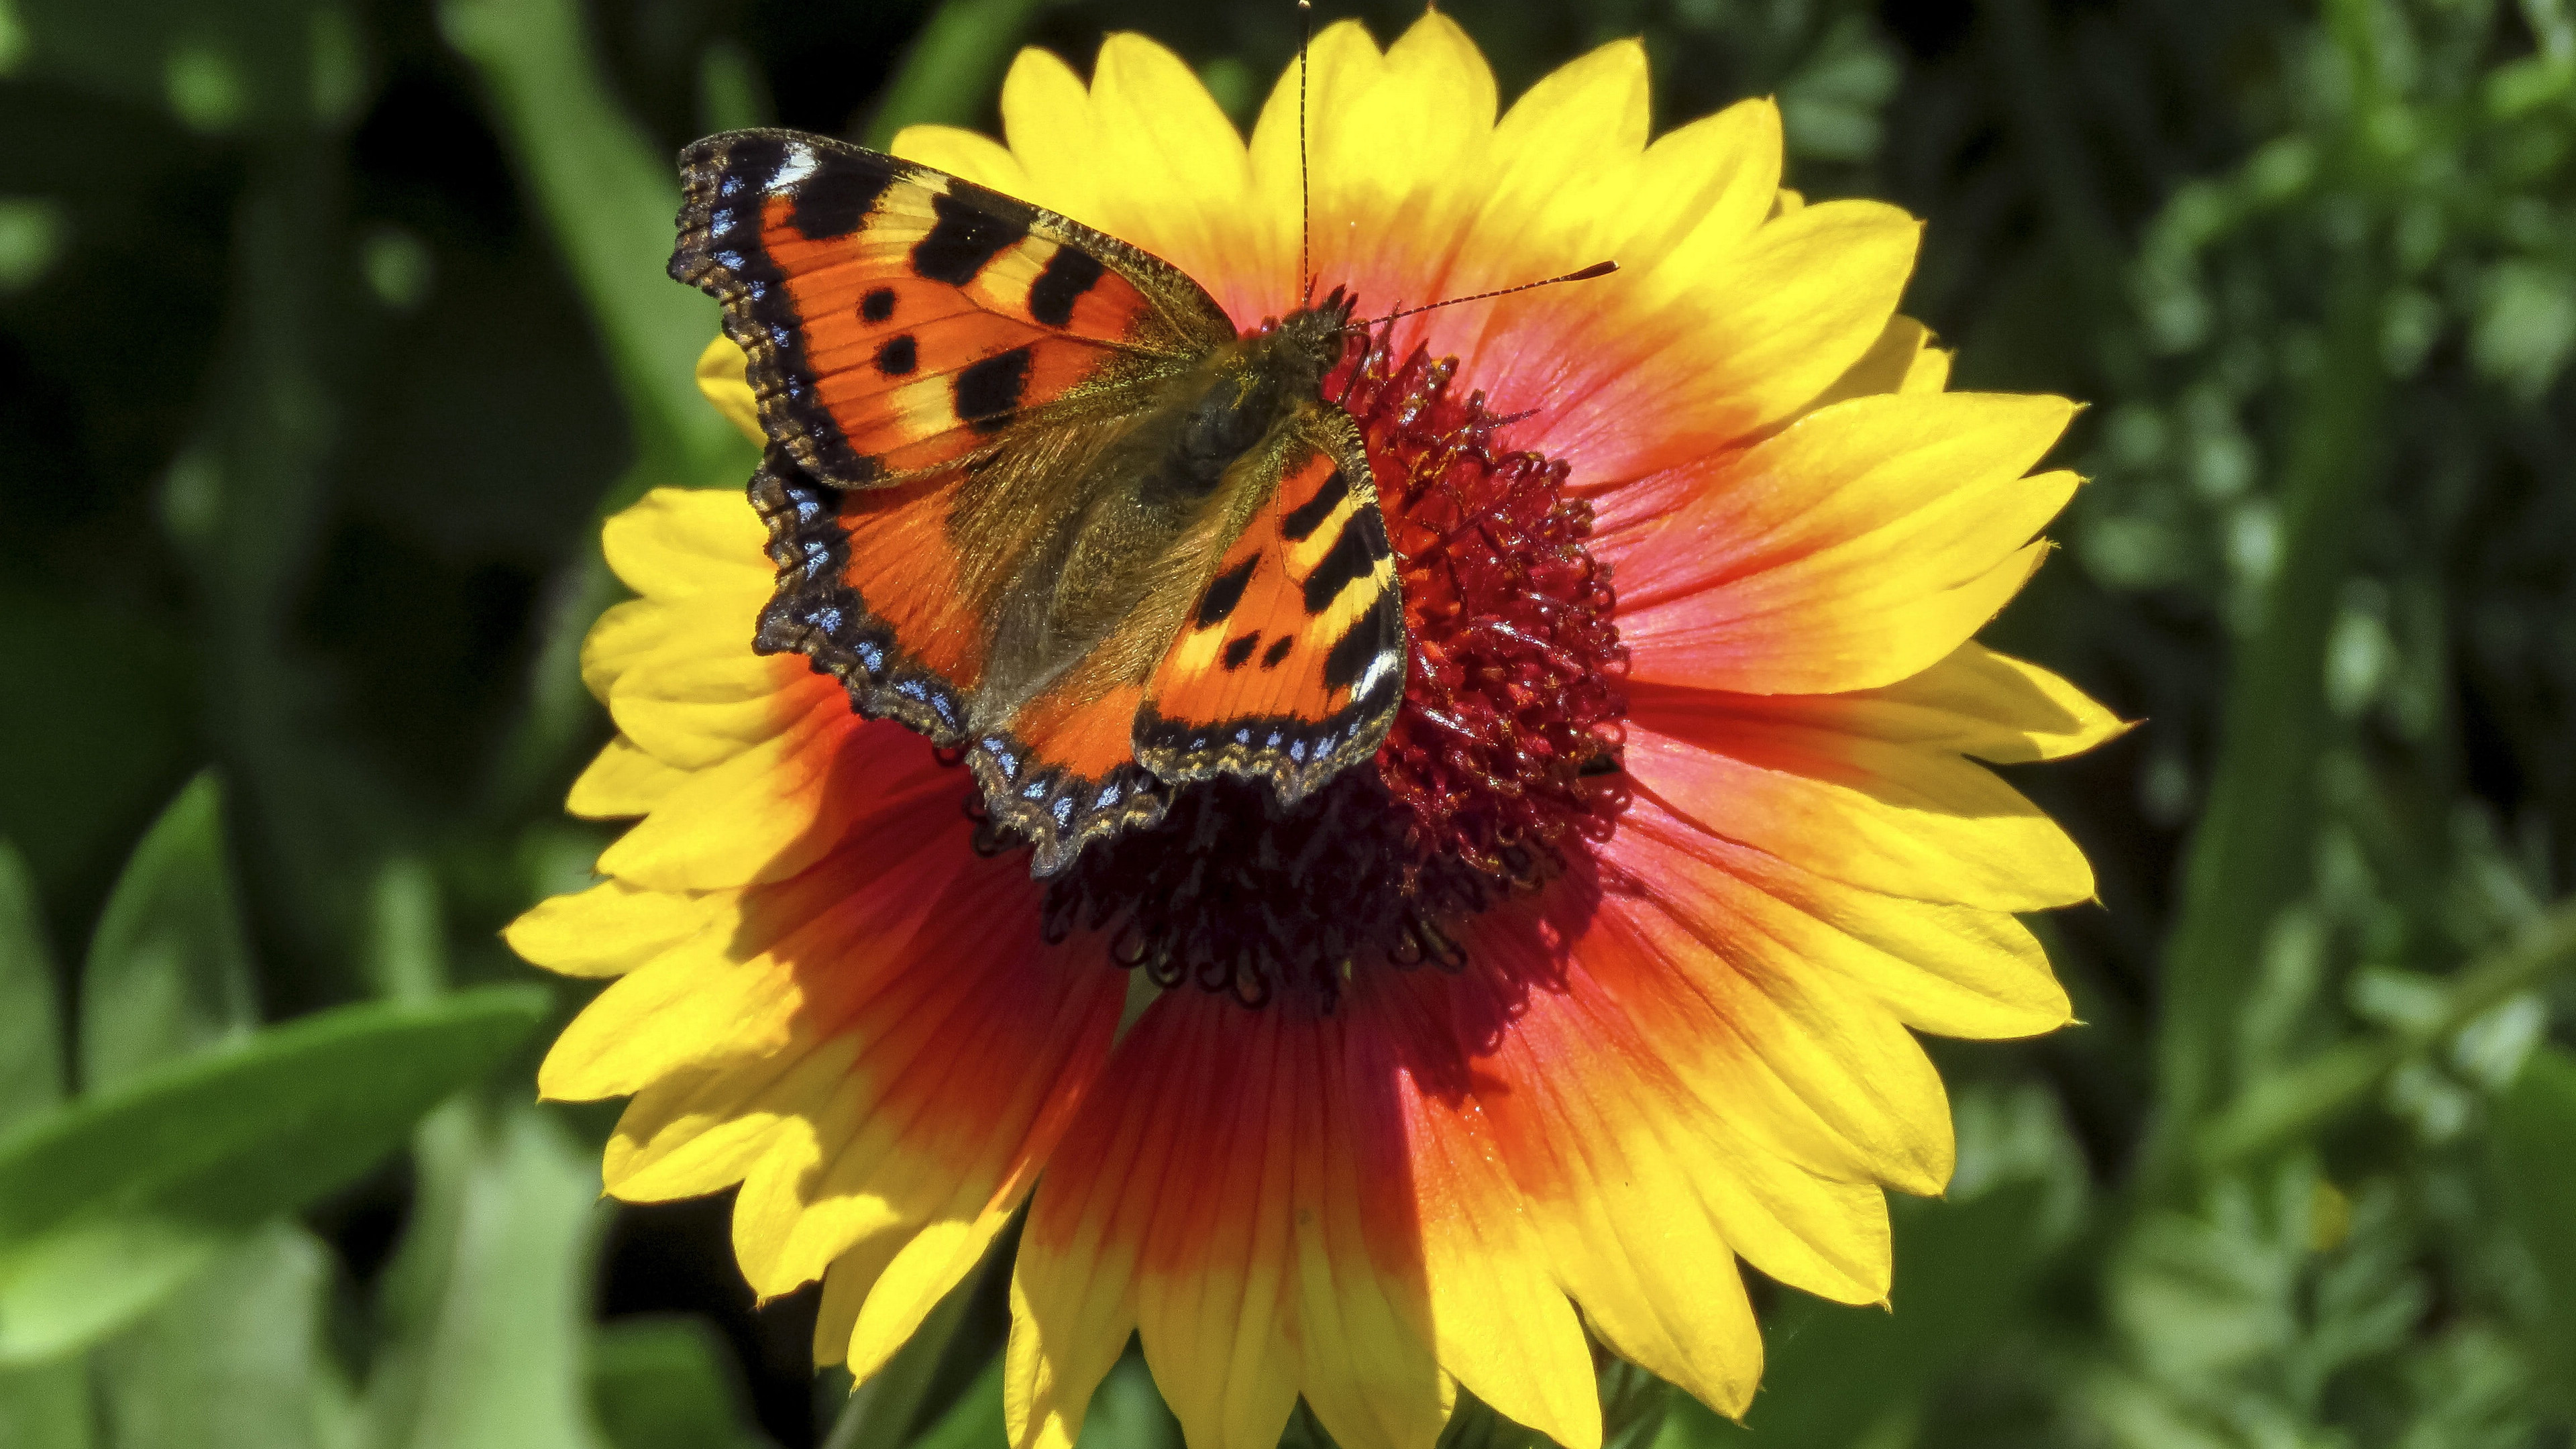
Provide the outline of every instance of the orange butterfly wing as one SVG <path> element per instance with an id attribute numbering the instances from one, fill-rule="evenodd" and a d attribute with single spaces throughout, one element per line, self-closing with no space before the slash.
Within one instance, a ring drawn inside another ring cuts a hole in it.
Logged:
<path id="1" fill-rule="evenodd" d="M 1123 394 L 1192 361 L 1235 334 L 1223 311 L 1186 275 L 1144 252 L 1058 215 L 933 169 L 820 137 L 768 130 L 722 133 L 683 151 L 684 198 L 670 274 L 719 298 L 728 334 L 743 347 L 764 427 L 817 480 L 849 489 L 902 481 L 988 455 L 1009 432 L 1078 411 L 1116 410 Z"/>
<path id="2" fill-rule="evenodd" d="M 1283 804 L 1293 804 L 1344 768 L 1376 753 L 1403 695 L 1405 627 L 1395 563 L 1362 444 L 1346 418 L 1318 402 L 1283 460 L 1279 484 L 1223 558 L 1149 684 L 1134 726 L 1135 757 L 1159 778 L 1175 785 L 1225 774 L 1269 779 Z"/>
<path id="3" fill-rule="evenodd" d="M 783 447 L 771 446 L 749 484 L 750 499 L 770 530 L 769 554 L 778 571 L 777 591 L 759 618 L 753 646 L 763 654 L 800 652 L 842 680 L 858 710 L 870 718 L 894 718 L 944 747 L 962 742 L 969 715 L 969 695 L 981 672 L 985 632 L 973 600 L 954 586 L 958 560 L 946 537 L 948 484 L 939 482 L 846 492 L 815 482 Z"/>

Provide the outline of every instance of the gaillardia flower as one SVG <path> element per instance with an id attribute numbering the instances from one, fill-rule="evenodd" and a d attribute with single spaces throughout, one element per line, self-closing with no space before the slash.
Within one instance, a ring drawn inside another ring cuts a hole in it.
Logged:
<path id="1" fill-rule="evenodd" d="M 1945 392 L 1947 359 L 1896 309 L 1918 228 L 1892 207 L 1784 191 L 1778 112 L 1751 101 L 1649 141 L 1646 58 L 1612 43 L 1549 76 L 1497 120 L 1495 83 L 1471 42 L 1434 12 L 1383 53 L 1352 23 L 1315 37 L 1309 87 L 1314 273 L 1386 311 L 1617 260 L 1617 275 L 1420 313 L 1370 335 L 1325 385 L 1363 428 L 1401 579 L 1408 640 L 1403 706 L 1380 752 L 1307 807 L 1280 813 L 1233 786 L 1182 790 L 1162 827 L 1099 843 L 1050 878 L 975 808 L 968 774 L 899 724 L 856 717 L 840 681 L 751 646 L 774 580 L 763 523 L 736 493 L 659 491 L 607 524 L 608 560 L 638 596 L 600 620 L 582 663 L 619 732 L 571 791 L 576 815 L 641 819 L 599 858 L 600 885 L 531 910 L 508 938 L 542 966 L 615 980 L 563 1034 L 540 1074 L 549 1098 L 632 1097 L 605 1157 L 612 1194 L 652 1202 L 733 1188 L 736 1254 L 763 1298 L 823 1280 L 816 1355 L 864 1377 L 886 1362 L 1023 1206 L 1004 1394 L 1015 1444 L 1066 1446 L 1131 1333 L 1196 1449 L 1267 1449 L 1300 1397 L 1348 1449 L 1429 1447 L 1463 1389 L 1572 1449 L 1599 1445 L 1595 1343 L 1738 1415 L 1755 1391 L 1762 1349 L 1736 1261 L 1830 1300 L 1881 1302 L 1891 1282 L 1883 1188 L 1936 1194 L 1953 1167 L 1944 1089 L 1910 1032 L 2002 1039 L 2056 1028 L 2069 1006 L 2019 913 L 2086 900 L 2093 881 L 2071 840 L 1980 763 L 2058 758 L 2121 727 L 2069 684 L 1971 641 L 2037 566 L 2073 476 L 2028 473 L 2071 416 L 2062 399 Z M 951 128 L 912 128 L 897 152 L 1091 224 L 1180 266 L 1248 330 L 1299 305 L 1298 78 L 1285 77 L 1246 144 L 1182 62 L 1143 38 L 1112 36 L 1088 85 L 1048 53 L 1023 53 L 1002 94 L 1007 146 Z M 719 342 L 700 369 L 715 402 L 755 428 L 740 352 Z"/>

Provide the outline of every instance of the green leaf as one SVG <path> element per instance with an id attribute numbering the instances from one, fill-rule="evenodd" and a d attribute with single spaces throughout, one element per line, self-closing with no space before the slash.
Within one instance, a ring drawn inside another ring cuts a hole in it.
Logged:
<path id="1" fill-rule="evenodd" d="M 549 1112 L 521 1106 L 488 1126 L 460 1102 L 423 1125 L 418 1153 L 423 1188 L 395 1283 L 389 1285 L 391 1341 L 367 1390 L 372 1443 L 384 1449 L 604 1449 L 606 1442 L 593 1419 L 583 1361 L 593 1288 L 593 1261 L 604 1214 L 594 1156 L 575 1145 Z"/>
<path id="2" fill-rule="evenodd" d="M 1992 1339 L 2022 1299 L 2036 1266 L 2046 1184 L 2027 1178 L 1999 1184 L 1970 1201 L 1895 1204 L 1893 1310 L 1803 1300 L 1775 1316 L 1765 1332 L 1767 1360 L 1762 1389 L 1741 1428 L 1720 1419 L 1697 1402 L 1675 1394 L 1656 1449 L 1691 1449 L 1739 1441 L 1774 1449 L 1842 1449 L 1894 1414 L 1900 1414 L 1945 1371 Z"/>
<path id="3" fill-rule="evenodd" d="M 867 131 L 868 144 L 883 149 L 904 126 L 920 123 L 970 125 L 980 118 L 992 102 L 1006 57 L 1043 0 L 948 0 L 934 13 L 914 42 L 900 72 L 888 86 Z"/>
<path id="4" fill-rule="evenodd" d="M 319 1449 L 325 1376 L 333 1373 L 321 1334 L 333 1268 L 329 1249 L 309 1232 L 291 1223 L 273 1222 L 248 1242 L 229 1251 L 135 1327 L 99 1347 L 93 1354 L 104 1420 L 116 1449 Z"/>
<path id="5" fill-rule="evenodd" d="M 2263 595 L 2260 619 L 2232 657 L 2210 796 L 2188 846 L 2179 904 L 2164 952 L 2159 1040 L 2159 1113 L 2141 1177 L 2168 1196 L 2189 1186 L 2193 1140 L 2208 1118 L 2246 1085 L 2231 1079 L 2232 1048 L 2262 942 L 2277 916 L 2308 884 L 2318 760 L 2332 725 L 2324 694 L 2330 634 L 2361 524 L 2380 485 L 2387 377 L 2377 352 L 2381 279 L 2355 248 L 2335 273 L 2322 357 L 2296 406 L 2280 489 L 2283 511 L 2282 561 Z"/>
<path id="6" fill-rule="evenodd" d="M 45 942 L 35 894 L 22 857 L 13 844 L 0 839 L 0 1134 L 61 1101 L 66 1092 L 61 1023 L 52 958 Z"/>
<path id="7" fill-rule="evenodd" d="M 346 117 L 364 94 L 365 77 L 356 22 L 344 7 L 326 0 L 239 0 L 216 6 L 18 0 L 11 18 L 23 28 L 29 70 L 122 99 L 162 105 L 191 129 L 218 134 Z"/>
<path id="8" fill-rule="evenodd" d="M 964 1316 L 965 1306 L 982 1274 L 971 1273 L 949 1291 L 910 1338 L 881 1369 L 853 1389 L 826 1442 L 826 1449 L 861 1449 L 865 1446 L 898 1443 L 917 1418 L 940 1364 Z"/>
<path id="9" fill-rule="evenodd" d="M 110 895 L 92 940 L 81 991 L 80 1078 L 87 1092 L 129 1080 L 150 1067 L 190 1055 L 250 1030 L 257 1022 L 252 970 L 225 855 L 221 788 L 212 774 L 201 774 L 182 790 L 137 847 Z"/>
<path id="10" fill-rule="evenodd" d="M 666 275 L 679 196 L 675 167 L 619 106 L 602 72 L 580 8 L 568 0 L 444 0 L 438 13 L 444 37 L 482 74 L 497 127 L 513 154 L 524 188 L 540 205 L 586 299 L 625 399 L 647 467 L 621 491 L 638 495 L 649 483 L 737 486 L 754 462 L 752 447 L 701 397 L 694 379 L 694 361 L 719 331 L 715 302 Z"/>
<path id="11" fill-rule="evenodd" d="M 2468 964 L 2438 986 L 2429 986 L 2419 1017 L 2382 1036 L 2345 1039 L 2256 1082 L 2205 1125 L 2196 1144 L 2198 1169 L 2210 1179 L 2291 1147 L 2373 1097 L 2398 1068 L 2472 1026 L 2495 1009 L 2576 963 L 2576 901 L 2562 901 L 2531 923 L 2511 941 Z"/>
<path id="12" fill-rule="evenodd" d="M 1003 1357 L 997 1353 L 940 1420 L 912 1442 L 912 1449 L 1000 1449 L 1008 1442 L 1002 1396 Z"/>
<path id="13" fill-rule="evenodd" d="M 1141 1353 L 1130 1349 L 1111 1370 L 1092 1397 L 1078 1442 L 1079 1449 L 1185 1449 L 1180 1426 L 1158 1391 Z"/>
<path id="14" fill-rule="evenodd" d="M 2509 1220 L 2538 1273 L 2549 1313 L 2535 1353 L 2542 1360 L 2538 1379 L 2558 1386 L 2562 1405 L 2575 1408 L 2568 1385 L 2576 1385 L 2576 1235 L 2569 1230 L 2576 1221 L 2576 1128 L 2576 1056 L 2554 1046 L 2532 1053 L 2511 1088 L 2494 1103 L 2491 1149 Z"/>
<path id="15" fill-rule="evenodd" d="M 589 1353 L 590 1398 L 601 1425 L 614 1449 L 746 1449 L 766 1442 L 750 1426 L 742 1389 L 726 1346 L 706 1320 L 692 1316 L 653 1316 L 617 1320 L 600 1329 Z"/>
<path id="16" fill-rule="evenodd" d="M 0 1142 L 0 1366 L 46 1358 L 78 1348 L 129 1322 L 275 1214 L 296 1210 L 356 1178 L 394 1149 L 424 1112 L 494 1068 L 543 1019 L 550 998 L 535 988 L 491 988 L 424 1004 L 360 1005 L 319 1013 L 253 1036 L 231 1051 L 188 1059 L 56 1112 Z"/>
<path id="17" fill-rule="evenodd" d="M 42 1449 L 89 1449 L 97 1442 L 86 1362 L 77 1360 L 12 1371 L 0 1370 L 0 1446 L 38 1446 Z"/>

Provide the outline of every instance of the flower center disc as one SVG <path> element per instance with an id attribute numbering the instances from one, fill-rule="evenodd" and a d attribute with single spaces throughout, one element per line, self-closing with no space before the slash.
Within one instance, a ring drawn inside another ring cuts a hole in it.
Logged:
<path id="1" fill-rule="evenodd" d="M 1189 983 L 1258 1006 L 1289 997 L 1329 1013 L 1350 974 L 1370 965 L 1464 967 L 1454 925 L 1506 894 L 1535 891 L 1565 868 L 1568 853 L 1608 836 L 1623 798 L 1615 729 L 1625 710 L 1626 649 L 1618 642 L 1610 580 L 1585 549 L 1593 526 L 1589 503 L 1565 495 L 1565 462 L 1494 449 L 1497 419 L 1478 393 L 1454 396 L 1455 362 L 1418 349 L 1396 366 L 1381 345 L 1359 338 L 1325 386 L 1361 427 L 1400 570 L 1409 641 L 1405 697 L 1372 769 L 1353 768 L 1292 810 L 1278 810 L 1265 785 L 1223 780 L 1179 791 L 1161 824 L 1090 848 L 1048 887 L 1047 938 L 1062 942 L 1079 929 L 1108 932 L 1110 959 L 1169 988 Z"/>

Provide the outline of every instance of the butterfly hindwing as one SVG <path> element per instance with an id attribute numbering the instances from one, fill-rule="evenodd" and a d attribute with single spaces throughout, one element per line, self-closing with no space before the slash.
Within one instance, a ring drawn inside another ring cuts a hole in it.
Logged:
<path id="1" fill-rule="evenodd" d="M 924 166 L 819 137 L 780 131 L 734 131 L 696 142 L 682 154 L 684 197 L 671 273 L 723 302 L 727 332 L 744 348 L 765 431 L 818 480 L 845 488 L 900 482 L 989 454 L 1007 433 L 1075 414 L 1141 406 L 1136 393 L 1235 335 L 1220 308 L 1186 275 L 1138 249 L 1038 207 Z"/>
<path id="2" fill-rule="evenodd" d="M 1280 459 L 1278 484 L 1219 561 L 1148 685 L 1134 731 L 1135 756 L 1158 778 L 1175 785 L 1224 774 L 1269 780 L 1283 804 L 1292 804 L 1337 772 L 1376 753 L 1402 697 L 1406 629 L 1395 565 L 1361 440 L 1346 416 L 1320 401 L 1307 412 Z"/>
<path id="3" fill-rule="evenodd" d="M 786 449 L 773 444 L 752 477 L 748 494 L 770 531 L 769 555 L 778 568 L 776 594 L 759 619 L 754 646 L 761 653 L 800 652 L 843 681 L 857 710 L 871 718 L 894 718 L 946 748 L 964 742 L 973 687 L 980 673 L 983 632 L 973 601 L 954 588 L 914 587 L 886 577 L 895 560 L 907 562 L 912 580 L 933 584 L 954 573 L 955 559 L 945 540 L 950 486 L 928 483 L 844 492 L 809 477 Z"/>

